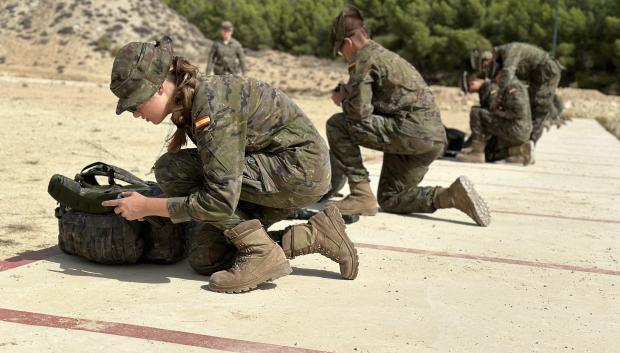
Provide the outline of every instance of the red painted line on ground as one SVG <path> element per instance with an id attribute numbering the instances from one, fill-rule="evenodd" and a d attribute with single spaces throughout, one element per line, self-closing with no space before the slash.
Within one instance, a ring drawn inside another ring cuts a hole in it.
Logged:
<path id="1" fill-rule="evenodd" d="M 491 213 L 496 213 L 518 215 L 524 216 L 541 217 L 548 218 L 563 219 L 581 221 L 601 223 L 605 223 L 620 224 L 620 220 L 596 219 L 592 218 L 578 217 L 564 216 L 558 215 L 544 214 L 524 212 L 517 211 L 503 210 L 497 210 L 493 209 Z"/>
<path id="2" fill-rule="evenodd" d="M 8 270 L 22 266 L 44 259 L 57 255 L 62 253 L 60 249 L 56 246 L 43 249 L 34 251 L 30 251 L 20 255 L 4 260 L 0 260 L 0 272 Z"/>
<path id="3" fill-rule="evenodd" d="M 555 192 L 568 193 L 566 194 L 574 193 L 593 194 L 609 196 L 620 196 L 620 193 L 601 191 L 585 190 L 563 189 L 558 189 L 552 188 L 531 186 L 515 185 L 506 184 L 484 183 L 476 183 L 476 186 L 480 186 L 485 187 L 485 186 L 505 188 L 524 189 L 535 190 L 540 191 Z M 429 178 L 425 181 L 432 183 L 437 183 L 450 184 L 454 180 L 438 180 L 433 178 Z M 371 174 L 370 176 L 379 178 L 379 175 L 377 174 Z"/>
<path id="4" fill-rule="evenodd" d="M 244 353 L 324 353 L 324 351 L 292 347 L 219 337 L 194 333 L 121 323 L 80 319 L 22 311 L 0 308 L 0 320 L 2 321 L 33 326 L 48 327 L 79 331 L 83 331 L 162 342 L 219 350 L 227 352 Z"/>
<path id="5" fill-rule="evenodd" d="M 508 188 L 524 189 L 528 189 L 542 191 L 547 191 L 567 193 L 575 193 L 594 194 L 610 196 L 620 196 L 620 193 L 609 192 L 601 191 L 583 190 L 565 189 L 558 189 L 543 187 L 527 186 L 513 185 L 503 184 L 485 183 L 481 183 L 480 186 L 488 186 Z"/>
<path id="6" fill-rule="evenodd" d="M 481 170 L 486 171 L 490 171 L 513 172 L 517 173 L 538 174 L 551 175 L 572 177 L 585 178 L 597 179 L 610 180 L 620 180 L 620 177 L 607 176 L 585 175 L 566 173 L 553 172 L 541 171 L 532 170 L 528 168 L 518 169 L 512 169 L 497 167 L 490 167 L 493 165 L 488 163 L 484 164 L 472 165 L 465 163 L 458 163 L 458 168 L 464 168 Z M 436 163 L 430 166 L 432 167 L 445 167 L 443 168 L 452 167 L 456 167 L 456 164 Z"/>
<path id="7" fill-rule="evenodd" d="M 604 269 L 595 267 L 583 267 L 571 265 L 543 262 L 505 258 L 453 253 L 442 251 L 437 251 L 409 248 L 390 246 L 377 244 L 355 243 L 356 247 L 361 248 L 399 252 L 431 256 L 454 258 L 469 260 L 481 261 L 517 265 L 533 267 L 563 270 L 601 274 L 620 276 L 620 271 Z"/>
<path id="8" fill-rule="evenodd" d="M 552 159 L 537 159 L 536 162 L 539 163 L 551 162 L 556 163 L 574 164 L 585 165 L 599 166 L 610 167 L 620 167 L 620 164 L 602 163 L 585 162 L 581 161 L 556 160 Z"/>

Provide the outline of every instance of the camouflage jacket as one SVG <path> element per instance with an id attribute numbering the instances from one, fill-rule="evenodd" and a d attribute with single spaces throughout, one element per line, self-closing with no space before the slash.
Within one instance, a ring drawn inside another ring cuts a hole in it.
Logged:
<path id="1" fill-rule="evenodd" d="M 416 69 L 404 59 L 371 40 L 367 45 L 358 51 L 355 62 L 350 66 L 349 71 L 350 78 L 347 84 L 347 97 L 342 103 L 342 108 L 349 122 L 353 123 L 364 124 L 368 123 L 370 116 L 374 114 L 399 120 L 399 124 L 403 130 L 411 136 L 436 141 L 446 141 L 445 130 L 442 124 L 438 107 L 430 89 Z"/>
<path id="2" fill-rule="evenodd" d="M 531 111 L 529 99 L 529 93 L 527 87 L 515 77 L 512 81 L 508 82 L 504 91 L 498 91 L 496 99 L 496 110 L 492 112 L 500 118 L 513 121 L 525 130 L 531 130 L 532 126 L 531 115 Z"/>
<path id="3" fill-rule="evenodd" d="M 233 38 L 232 37 L 226 45 L 222 40 L 214 41 L 209 55 L 205 74 L 208 76 L 213 68 L 215 74 L 238 74 L 240 73 L 245 74 L 246 68 L 245 58 L 242 46 L 238 41 Z"/>
<path id="4" fill-rule="evenodd" d="M 278 188 L 277 182 L 268 179 L 269 175 L 286 172 L 291 173 L 301 173 L 311 184 L 324 186 L 324 190 L 316 190 L 318 197 L 328 191 L 329 185 L 328 147 L 312 123 L 296 104 L 282 92 L 270 85 L 255 79 L 228 75 L 224 76 L 209 76 L 199 80 L 191 111 L 192 125 L 185 131 L 195 144 L 203 166 L 203 188 L 186 197 L 173 197 L 168 199 L 168 208 L 171 219 L 174 223 L 192 220 L 206 221 L 221 229 L 227 229 L 241 222 L 235 212 L 243 186 L 255 181 L 244 178 L 249 163 L 259 169 L 257 173 L 262 175 L 262 180 L 255 180 L 261 186 L 249 185 L 255 189 L 263 188 L 268 192 Z M 263 164 L 261 156 L 271 161 L 276 160 L 277 164 Z M 311 166 L 326 165 L 321 170 Z"/>
<path id="5" fill-rule="evenodd" d="M 491 107 L 497 96 L 498 90 L 498 86 L 489 79 L 485 79 L 478 93 L 479 97 L 479 103 L 482 108 L 489 110 Z"/>
<path id="6" fill-rule="evenodd" d="M 494 54 L 495 60 L 501 64 L 501 75 L 499 84 L 500 90 L 504 89 L 508 83 L 512 81 L 515 76 L 522 81 L 529 83 L 532 79 L 532 74 L 537 70 L 539 66 L 545 63 L 550 57 L 547 52 L 535 46 L 528 44 L 515 42 L 496 47 L 494 49 Z"/>

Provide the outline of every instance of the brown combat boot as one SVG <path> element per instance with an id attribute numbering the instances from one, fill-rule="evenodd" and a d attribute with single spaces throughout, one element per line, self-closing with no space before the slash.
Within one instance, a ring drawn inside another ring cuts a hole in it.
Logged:
<path id="1" fill-rule="evenodd" d="M 359 264 L 357 253 L 353 243 L 346 234 L 344 222 L 338 208 L 332 205 L 328 205 L 323 211 L 311 217 L 307 224 L 294 225 L 287 228 L 282 237 L 282 246 L 287 257 L 291 259 L 297 256 L 315 253 L 319 253 L 340 264 L 340 273 L 343 278 L 352 280 L 357 277 Z"/>
<path id="2" fill-rule="evenodd" d="M 473 140 L 471 146 L 463 150 L 455 156 L 456 161 L 462 162 L 477 163 L 485 163 L 485 151 L 486 143 L 478 140 Z"/>
<path id="3" fill-rule="evenodd" d="M 377 201 L 371 189 L 369 181 L 355 183 L 349 182 L 350 194 L 342 200 L 338 201 L 330 202 L 329 205 L 333 205 L 337 207 L 342 215 L 355 215 L 374 216 L 378 211 L 378 206 Z"/>
<path id="4" fill-rule="evenodd" d="M 231 229 L 224 231 L 224 235 L 238 250 L 237 258 L 230 269 L 214 273 L 210 278 L 209 289 L 217 292 L 236 293 L 248 291 L 255 288 L 261 283 L 274 280 L 283 276 L 290 274 L 292 270 L 283 251 L 267 234 L 259 220 L 250 220 L 242 223 Z"/>
<path id="5" fill-rule="evenodd" d="M 449 188 L 441 188 L 435 195 L 433 202 L 436 209 L 455 208 L 465 213 L 471 218 L 480 226 L 489 226 L 491 219 L 490 211 L 486 203 L 482 198 L 475 190 L 472 182 L 466 176 L 461 176 L 453 182 Z"/>
<path id="6" fill-rule="evenodd" d="M 511 163 L 521 163 L 525 166 L 535 164 L 535 159 L 534 152 L 535 146 L 533 141 L 529 141 L 525 143 L 517 146 L 509 147 L 509 156 L 506 160 L 506 162 Z"/>

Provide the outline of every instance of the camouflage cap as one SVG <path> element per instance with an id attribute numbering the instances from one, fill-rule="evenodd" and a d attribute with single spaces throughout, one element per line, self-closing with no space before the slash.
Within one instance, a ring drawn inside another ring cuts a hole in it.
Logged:
<path id="1" fill-rule="evenodd" d="M 344 38 L 345 38 L 353 34 L 353 31 L 359 28 L 362 28 L 364 19 L 362 11 L 357 8 L 353 6 L 346 6 L 341 12 L 335 19 L 333 23 L 329 38 L 329 41 L 332 46 L 333 50 L 333 55 L 336 55 L 342 45 Z M 346 17 L 353 17 L 358 19 L 362 21 L 362 25 L 354 28 L 350 28 L 347 30 L 345 21 Z"/>
<path id="2" fill-rule="evenodd" d="M 476 70 L 477 71 L 482 71 L 483 69 L 481 63 L 484 60 L 492 60 L 493 58 L 492 52 L 480 49 L 475 49 L 471 51 L 470 56 L 470 62 L 472 69 Z"/>
<path id="3" fill-rule="evenodd" d="M 126 110 L 135 111 L 137 107 L 154 95 L 167 77 L 172 61 L 172 38 L 165 36 L 154 43 L 134 42 L 130 43 L 121 48 L 114 60 L 111 77 L 110 89 L 119 99 L 115 114 L 119 115 Z"/>
<path id="4" fill-rule="evenodd" d="M 229 21 L 222 21 L 220 27 L 222 29 L 228 30 L 232 30 L 233 28 L 233 24 Z"/>

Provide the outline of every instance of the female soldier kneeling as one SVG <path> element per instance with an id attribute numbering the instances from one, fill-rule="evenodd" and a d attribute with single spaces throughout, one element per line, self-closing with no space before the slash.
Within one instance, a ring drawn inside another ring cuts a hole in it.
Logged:
<path id="1" fill-rule="evenodd" d="M 168 151 L 155 164 L 155 177 L 168 198 L 148 198 L 136 193 L 128 193 L 121 199 L 104 202 L 108 206 L 115 206 L 115 212 L 130 220 L 152 215 L 168 217 L 175 223 L 195 220 L 188 261 L 197 272 L 211 276 L 209 289 L 219 292 L 235 293 L 251 290 L 261 283 L 289 274 L 291 270 L 288 259 L 304 254 L 319 253 L 339 263 L 342 277 L 353 280 L 358 272 L 358 257 L 353 244 L 347 236 L 341 215 L 335 207 L 328 207 L 304 224 L 291 226 L 274 235 L 283 247 L 277 246 L 265 229 L 293 212 L 318 200 L 329 190 L 330 172 L 328 149 L 324 141 L 301 109 L 285 94 L 268 84 L 254 79 L 229 75 L 198 77 L 198 69 L 182 57 L 173 56 L 171 38 L 165 37 L 155 43 L 130 42 L 119 51 L 113 65 L 110 88 L 119 99 L 116 114 L 128 111 L 152 124 L 160 124 L 169 114 L 177 129 L 168 142 Z M 197 147 L 182 149 L 188 136 Z"/>

